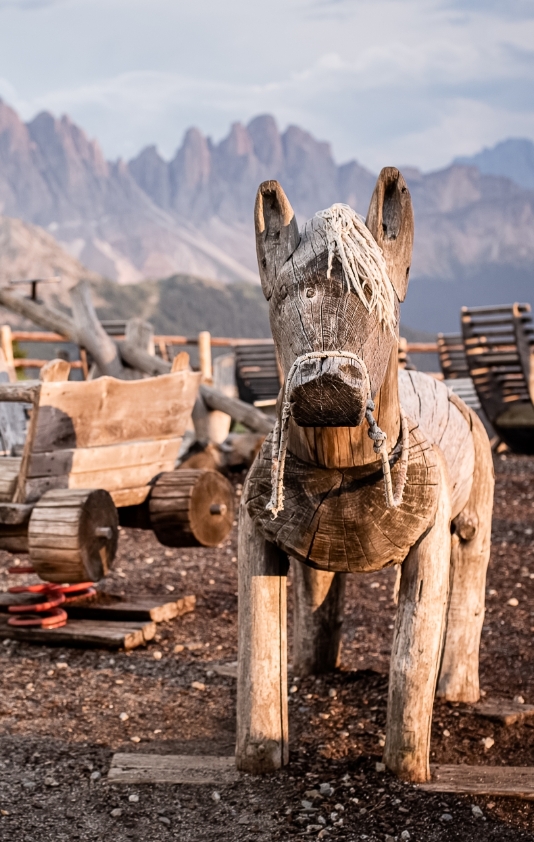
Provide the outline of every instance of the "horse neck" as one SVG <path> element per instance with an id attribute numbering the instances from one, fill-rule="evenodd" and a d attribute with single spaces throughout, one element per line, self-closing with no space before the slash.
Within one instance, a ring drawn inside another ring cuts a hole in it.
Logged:
<path id="1" fill-rule="evenodd" d="M 377 462 L 379 458 L 373 448 L 373 443 L 368 434 L 368 424 L 364 421 L 360 427 L 300 427 L 290 418 L 288 433 L 288 450 L 299 459 L 323 468 L 332 468 L 343 469 L 369 465 Z M 398 393 L 398 352 L 396 344 L 392 351 L 383 383 L 375 398 L 375 409 L 374 416 L 379 426 L 387 436 L 388 451 L 392 449 L 398 439 L 400 426 L 400 409 Z"/>

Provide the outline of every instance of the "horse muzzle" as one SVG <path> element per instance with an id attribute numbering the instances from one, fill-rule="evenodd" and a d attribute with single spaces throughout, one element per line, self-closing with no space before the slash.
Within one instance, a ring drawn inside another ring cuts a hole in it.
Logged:
<path id="1" fill-rule="evenodd" d="M 367 402 L 370 397 L 369 380 L 365 364 L 355 355 L 330 353 L 321 357 L 317 351 L 316 354 L 305 355 L 297 360 L 288 379 L 288 386 L 286 397 L 291 407 L 291 416 L 300 427 L 331 427 L 358 426 L 364 421 Z"/>

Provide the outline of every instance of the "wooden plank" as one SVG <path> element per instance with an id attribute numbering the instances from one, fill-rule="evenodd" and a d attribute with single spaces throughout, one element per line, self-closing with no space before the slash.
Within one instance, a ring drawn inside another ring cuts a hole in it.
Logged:
<path id="1" fill-rule="evenodd" d="M 534 705 L 528 705 L 502 699 L 492 699 L 481 702 L 473 708 L 478 716 L 502 723 L 507 726 L 518 723 L 524 722 L 525 720 L 534 718 Z"/>
<path id="2" fill-rule="evenodd" d="M 136 623 L 104 621 L 76 620 L 69 621 L 66 626 L 56 629 L 18 628 L 8 625 L 6 618 L 0 616 L 0 636 L 40 644 L 82 647 L 90 647 L 95 646 L 110 649 L 122 649 L 129 650 L 142 645 L 153 638 L 156 632 L 156 626 L 154 622 Z"/>
<path id="3" fill-rule="evenodd" d="M 181 436 L 163 439 L 138 441 L 95 447 L 67 449 L 32 454 L 28 470 L 28 478 L 60 476 L 65 474 L 89 476 L 93 473 L 102 473 L 133 468 L 139 469 L 161 464 L 170 465 L 159 470 L 173 470 L 182 440 Z M 90 484 L 85 488 L 97 487 Z"/>
<path id="4" fill-rule="evenodd" d="M 33 403 L 38 395 L 41 388 L 41 383 L 37 380 L 28 380 L 11 383 L 0 383 L 0 402 L 6 401 L 10 401 L 28 403 Z"/>
<path id="5" fill-rule="evenodd" d="M 461 793 L 475 795 L 510 796 L 534 801 L 534 767 L 479 766 L 457 765 L 436 765 L 431 767 L 432 779 L 417 787 L 428 792 L 440 792 Z"/>
<path id="6" fill-rule="evenodd" d="M 169 621 L 194 611 L 196 603 L 196 595 L 190 595 L 171 601 L 162 601 L 155 598 L 133 598 L 127 601 L 117 597 L 116 602 L 99 602 L 99 598 L 105 595 L 98 594 L 96 599 L 86 601 L 82 599 L 76 602 L 70 603 L 65 606 L 69 618 L 77 619 L 108 620 L 116 622 L 127 621 L 131 622 L 150 621 L 157 623 Z"/>
<path id="7" fill-rule="evenodd" d="M 132 753 L 116 753 L 112 758 L 111 766 L 108 773 L 108 780 L 113 783 L 135 784 L 146 783 L 195 784 L 225 785 L 239 780 L 233 755 L 225 757 L 196 755 L 192 756 L 178 755 L 163 755 Z"/>
<path id="8" fill-rule="evenodd" d="M 181 370 L 176 373 L 143 380 L 123 381 L 108 377 L 102 377 L 93 381 L 43 384 L 41 388 L 39 419 L 33 449 L 33 454 L 56 450 L 95 447 L 135 441 L 182 437 L 185 430 L 197 393 L 200 374 Z"/>

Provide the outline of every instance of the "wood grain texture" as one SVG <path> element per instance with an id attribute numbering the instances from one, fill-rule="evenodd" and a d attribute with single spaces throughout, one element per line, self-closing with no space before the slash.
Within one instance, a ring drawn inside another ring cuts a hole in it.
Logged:
<path id="1" fill-rule="evenodd" d="M 217 546 L 226 538 L 232 527 L 234 516 L 234 493 L 231 485 L 226 478 L 216 471 L 182 469 L 178 471 L 162 473 L 153 484 L 148 504 L 150 525 L 159 541 L 166 546 L 180 547 L 191 546 Z"/>
<path id="2" fill-rule="evenodd" d="M 256 529 L 243 503 L 240 507 L 238 555 L 239 586 L 238 619 L 237 741 L 236 746 L 237 769 L 256 774 L 274 771 L 287 764 L 289 757 L 287 693 L 287 614 L 286 593 L 287 557 L 273 544 L 266 541 Z"/>
<path id="3" fill-rule="evenodd" d="M 446 465 L 442 456 L 438 453 L 440 495 L 434 523 L 412 548 L 403 563 L 391 658 L 384 762 L 398 776 L 414 782 L 429 780 L 429 750 L 433 702 L 439 666 L 439 659 L 445 627 L 449 582 L 451 506 Z"/>
<path id="4" fill-rule="evenodd" d="M 152 639 L 156 633 L 156 626 L 155 622 L 134 623 L 106 621 L 74 620 L 69 621 L 67 625 L 61 628 L 52 629 L 12 627 L 7 624 L 7 618 L 0 616 L 0 633 L 3 639 L 7 638 L 25 641 L 38 644 L 79 647 L 96 647 L 114 650 L 123 649 L 127 651 L 145 644 Z"/>
<path id="5" fill-rule="evenodd" d="M 114 784 L 177 784 L 225 786 L 238 781 L 234 757 L 170 755 L 144 754 L 136 752 L 134 753 L 118 753 L 113 755 L 107 779 Z"/>
<path id="6" fill-rule="evenodd" d="M 439 793 L 444 792 L 475 795 L 487 795 L 519 798 L 529 800 L 534 800 L 534 767 L 488 766 L 470 766 L 466 764 L 460 765 L 436 765 L 431 767 L 432 779 L 418 787 L 427 792 Z"/>
<path id="7" fill-rule="evenodd" d="M 402 505 L 397 508 L 386 508 L 382 473 L 379 462 L 352 469 L 323 469 L 300 460 L 288 452 L 285 473 L 285 507 L 274 520 L 266 509 L 271 492 L 271 435 L 267 438 L 251 469 L 243 499 L 255 524 L 267 540 L 274 542 L 289 555 L 316 568 L 333 572 L 363 572 L 377 570 L 393 563 L 401 563 L 410 548 L 433 520 L 438 499 L 438 473 L 434 451 L 417 426 L 411 422 L 408 472 Z M 393 483 L 397 479 L 399 465 L 397 461 L 392 469 Z"/>
<path id="8" fill-rule="evenodd" d="M 110 571 L 116 552 L 118 541 L 118 514 L 110 496 L 105 490 L 70 490 L 56 489 L 46 493 L 34 507 L 29 521 L 28 536 L 30 560 L 38 575 L 45 581 L 61 583 L 74 583 L 99 580 Z M 108 535 L 100 535 L 98 529 L 107 529 Z"/>
<path id="9" fill-rule="evenodd" d="M 293 596 L 294 602 L 293 659 L 293 674 L 300 676 L 315 675 L 331 672 L 340 665 L 341 641 L 346 578 L 345 574 L 325 572 L 313 569 L 297 561 L 292 561 L 294 580 Z"/>

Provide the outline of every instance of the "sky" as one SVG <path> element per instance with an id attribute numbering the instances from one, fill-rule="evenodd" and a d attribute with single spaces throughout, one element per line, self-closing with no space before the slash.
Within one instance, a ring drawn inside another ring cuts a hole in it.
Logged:
<path id="1" fill-rule="evenodd" d="M 354 158 L 375 172 L 385 165 L 416 166 L 426 171 L 446 166 L 455 156 L 470 154 L 508 137 L 534 137 L 534 0 L 257 0 L 0 0 L 0 96 L 27 120 L 42 110 L 68 115 L 101 144 L 108 159 L 131 158 L 148 144 L 156 144 L 164 157 L 172 157 L 187 128 L 194 124 L 217 141 L 226 134 L 232 121 L 246 122 L 259 113 L 273 113 L 282 129 L 293 123 L 330 142 L 338 163 Z"/>

